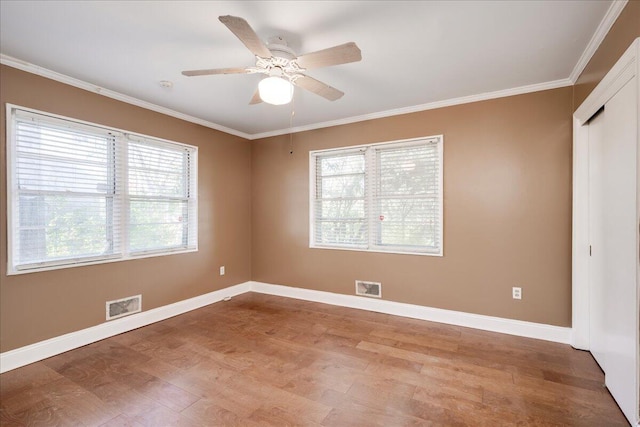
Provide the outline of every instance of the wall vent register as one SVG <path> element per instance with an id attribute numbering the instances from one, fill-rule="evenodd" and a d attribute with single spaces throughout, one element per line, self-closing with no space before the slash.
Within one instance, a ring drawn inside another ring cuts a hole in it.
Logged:
<path id="1" fill-rule="evenodd" d="M 381 298 L 381 283 L 357 280 L 355 282 L 355 289 L 356 295 Z"/>
<path id="2" fill-rule="evenodd" d="M 122 317 L 136 313 L 140 312 L 142 307 L 141 300 L 141 295 L 137 295 L 135 296 L 129 297 L 117 300 L 109 301 L 106 302 L 106 319 L 107 321 Z"/>

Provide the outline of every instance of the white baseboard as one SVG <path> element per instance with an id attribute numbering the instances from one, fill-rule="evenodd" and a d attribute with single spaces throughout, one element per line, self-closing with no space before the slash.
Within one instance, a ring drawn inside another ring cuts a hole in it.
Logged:
<path id="1" fill-rule="evenodd" d="M 220 301 L 227 297 L 231 297 L 251 291 L 261 293 L 358 309 L 484 330 L 569 344 L 571 340 L 571 328 L 562 327 L 495 317 L 441 309 L 377 299 L 347 295 L 251 281 L 153 309 L 39 342 L 0 354 L 0 374 L 91 343 L 132 330 Z"/>
<path id="2" fill-rule="evenodd" d="M 251 291 L 250 281 L 240 284 L 174 303 L 111 321 L 36 343 L 0 354 L 0 373 L 6 372 L 31 363 L 113 336 L 132 330 L 220 301 L 225 298 Z"/>
<path id="3" fill-rule="evenodd" d="M 352 308 L 372 311 L 399 316 L 448 324 L 525 337 L 533 338 L 567 344 L 571 342 L 571 328 L 536 323 L 469 313 L 376 299 L 291 287 L 251 281 L 251 290 L 255 292 L 304 300 Z"/>

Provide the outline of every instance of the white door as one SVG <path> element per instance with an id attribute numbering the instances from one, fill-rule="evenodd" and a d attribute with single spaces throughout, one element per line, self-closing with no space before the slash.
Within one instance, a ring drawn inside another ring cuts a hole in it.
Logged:
<path id="1" fill-rule="evenodd" d="M 631 79 L 605 104 L 604 111 L 589 124 L 589 189 L 591 254 L 590 269 L 590 350 L 605 372 L 605 380 L 607 387 L 629 420 L 636 420 L 638 396 L 637 382 L 638 364 L 637 332 L 638 324 L 638 302 L 636 276 L 638 266 L 637 181 L 637 140 L 636 79 Z"/>
<path id="2" fill-rule="evenodd" d="M 604 220 L 605 234 L 604 238 L 605 266 L 604 272 L 605 284 L 605 309 L 606 359 L 605 380 L 608 388 L 629 420 L 636 419 L 635 410 L 638 396 L 636 386 L 637 358 L 636 335 L 638 306 L 636 281 L 637 259 L 637 225 L 636 221 L 637 195 L 637 145 L 636 124 L 637 120 L 636 101 L 637 91 L 635 78 L 626 84 L 605 106 L 604 194 L 605 210 Z"/>
<path id="3" fill-rule="evenodd" d="M 588 128 L 589 151 L 589 238 L 591 258 L 589 264 L 589 310 L 590 314 L 589 321 L 589 339 L 591 352 L 603 371 L 606 371 L 605 352 L 606 348 L 605 329 L 605 277 L 604 236 L 605 232 L 604 219 L 605 204 L 604 197 L 604 161 L 605 131 L 604 121 L 607 110 L 603 110 L 590 120 Z"/>

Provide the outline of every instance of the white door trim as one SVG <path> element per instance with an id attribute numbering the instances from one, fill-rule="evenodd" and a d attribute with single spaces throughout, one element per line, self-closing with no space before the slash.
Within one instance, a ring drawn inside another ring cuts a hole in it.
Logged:
<path id="1" fill-rule="evenodd" d="M 589 257 L 588 185 L 589 178 L 588 167 L 589 154 L 586 122 L 630 80 L 639 76 L 640 38 L 636 38 L 623 55 L 575 112 L 573 117 L 573 190 L 572 247 L 572 336 L 571 345 L 575 348 L 589 351 L 589 277 L 588 273 Z"/>
<path id="2" fill-rule="evenodd" d="M 589 242 L 589 213 L 588 184 L 589 180 L 588 133 L 586 126 L 581 125 L 579 120 L 574 115 L 573 122 L 573 195 L 572 210 L 573 214 L 572 223 L 572 332 L 571 345 L 575 348 L 583 350 L 589 350 L 589 274 L 588 276 L 590 251 Z"/>

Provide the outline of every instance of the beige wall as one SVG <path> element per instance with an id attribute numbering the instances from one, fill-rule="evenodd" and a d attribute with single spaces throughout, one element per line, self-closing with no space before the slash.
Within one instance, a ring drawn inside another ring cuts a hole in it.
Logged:
<path id="1" fill-rule="evenodd" d="M 43 78 L 8 67 L 0 68 L 0 148 L 1 181 L 0 189 L 0 348 L 2 352 L 105 322 L 105 301 L 138 294 L 143 294 L 143 309 L 147 310 L 250 280 L 251 274 L 250 169 L 251 165 L 250 146 L 248 141 Z M 5 140 L 5 103 L 11 103 L 122 129 L 199 146 L 199 252 L 12 276 L 7 276 Z M 226 265 L 226 275 L 221 277 L 217 272 L 220 265 Z"/>
<path id="2" fill-rule="evenodd" d="M 252 280 L 346 294 L 354 294 L 354 280 L 359 279 L 383 282 L 383 299 L 467 312 L 570 327 L 571 311 L 571 142 L 572 87 L 427 111 L 294 134 L 294 154 L 289 155 L 289 137 L 276 137 L 255 141 L 252 145 Z M 439 134 L 444 134 L 444 257 L 385 254 L 309 248 L 309 189 L 308 166 L 310 150 L 395 140 Z M 523 287 L 523 299 L 517 302 L 511 298 L 511 286 Z"/>
<path id="3" fill-rule="evenodd" d="M 617 61 L 635 39 L 640 36 L 640 0 L 630 0 L 627 4 L 603 41 L 577 80 L 574 93 L 574 110 L 577 109 L 584 100 Z"/>

